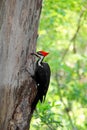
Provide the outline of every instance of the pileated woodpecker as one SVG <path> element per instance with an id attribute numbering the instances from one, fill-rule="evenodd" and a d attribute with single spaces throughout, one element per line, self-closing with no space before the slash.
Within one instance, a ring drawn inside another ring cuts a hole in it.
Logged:
<path id="1" fill-rule="evenodd" d="M 49 65 L 48 64 L 48 63 L 43 62 L 44 57 L 48 55 L 50 53 L 43 51 L 39 51 L 35 53 L 31 53 L 31 54 L 36 56 L 37 58 L 38 56 L 38 59 L 36 63 L 35 73 L 33 77 L 36 82 L 37 88 L 37 92 L 34 102 L 32 104 L 32 110 L 34 110 L 39 100 L 40 100 L 41 103 L 45 100 L 47 91 L 49 86 L 50 78 L 50 74 L 51 74 Z"/>

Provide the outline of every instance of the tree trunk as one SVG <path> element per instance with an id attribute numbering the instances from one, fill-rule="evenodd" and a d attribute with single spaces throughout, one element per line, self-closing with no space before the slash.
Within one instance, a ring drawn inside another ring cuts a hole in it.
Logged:
<path id="1" fill-rule="evenodd" d="M 31 75 L 35 74 L 34 73 L 34 58 L 31 54 L 31 52 L 34 52 L 36 47 L 37 34 L 38 24 L 41 8 L 42 4 L 42 0 L 0 0 L 0 130 L 28 130 L 29 128 L 30 120 L 32 115 L 31 110 L 31 105 L 34 100 L 35 97 L 37 92 L 35 81 L 32 79 Z"/>

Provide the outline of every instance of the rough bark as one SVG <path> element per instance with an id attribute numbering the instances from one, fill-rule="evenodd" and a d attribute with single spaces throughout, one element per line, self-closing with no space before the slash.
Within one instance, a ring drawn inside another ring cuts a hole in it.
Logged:
<path id="1" fill-rule="evenodd" d="M 28 130 L 32 114 L 31 111 L 31 105 L 35 97 L 37 91 L 35 82 L 32 78 L 31 75 L 35 74 L 34 73 L 34 58 L 30 53 L 35 51 L 36 45 L 37 36 L 38 24 L 41 9 L 42 1 L 43 0 L 0 0 L 0 130 Z M 29 73 L 26 71 L 28 69 Z"/>

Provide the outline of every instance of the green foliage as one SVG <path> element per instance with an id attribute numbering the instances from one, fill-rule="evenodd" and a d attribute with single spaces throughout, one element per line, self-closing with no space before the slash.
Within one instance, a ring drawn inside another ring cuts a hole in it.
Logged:
<path id="1" fill-rule="evenodd" d="M 34 114 L 34 119 L 36 120 L 33 120 L 34 126 L 36 129 L 36 130 L 40 129 L 39 130 L 41 129 L 42 130 L 44 127 L 45 130 L 49 130 L 50 129 L 54 130 L 59 127 L 62 127 L 60 116 L 61 115 L 56 114 L 56 112 L 52 109 L 55 109 L 55 106 L 54 105 L 47 102 L 44 103 L 46 104 L 40 105 L 42 104 L 38 104 L 37 109 L 37 110 Z M 59 121 L 56 119 L 60 119 Z M 42 127 L 43 125 L 43 128 Z"/>
<path id="2" fill-rule="evenodd" d="M 39 36 L 38 41 L 37 50 L 45 50 L 49 52 L 50 52 L 49 56 L 44 60 L 50 64 L 52 74 L 51 75 L 51 80 L 49 90 L 47 95 L 46 100 L 43 104 L 39 103 L 37 106 L 37 110 L 34 114 L 31 124 L 31 130 L 82 130 L 86 130 L 87 126 L 87 8 L 86 10 L 87 5 L 87 1 L 85 0 L 77 0 L 79 1 L 73 0 L 44 0 L 40 22 L 39 31 Z"/>

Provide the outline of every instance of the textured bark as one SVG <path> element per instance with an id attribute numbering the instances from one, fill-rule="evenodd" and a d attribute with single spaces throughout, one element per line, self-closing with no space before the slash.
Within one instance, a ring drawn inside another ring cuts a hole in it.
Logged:
<path id="1" fill-rule="evenodd" d="M 31 110 L 31 105 L 36 95 L 37 91 L 35 81 L 32 79 L 31 75 L 35 74 L 34 73 L 34 58 L 30 53 L 35 51 L 36 45 L 37 36 L 38 24 L 41 8 L 42 4 L 42 0 L 0 0 L 0 130 L 28 130 L 29 128 L 30 120 L 32 115 Z M 28 69 L 29 73 L 27 71 Z"/>

